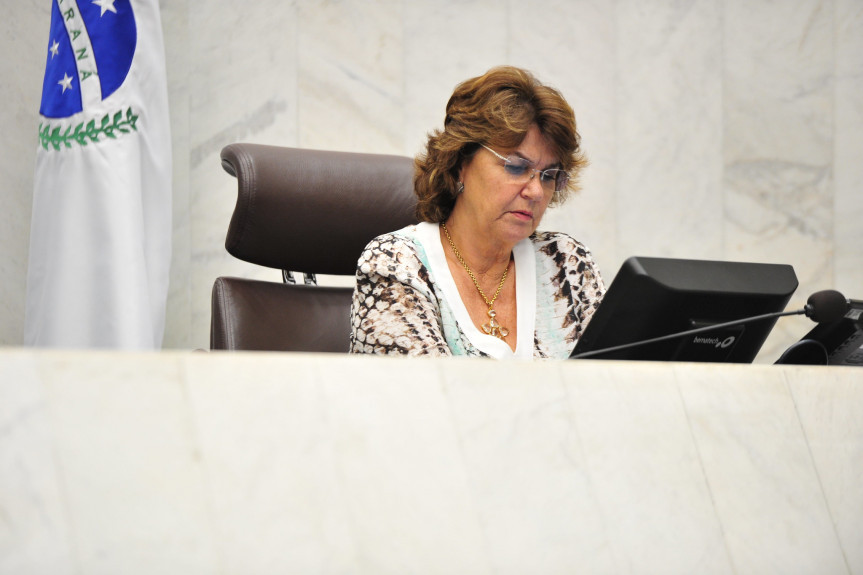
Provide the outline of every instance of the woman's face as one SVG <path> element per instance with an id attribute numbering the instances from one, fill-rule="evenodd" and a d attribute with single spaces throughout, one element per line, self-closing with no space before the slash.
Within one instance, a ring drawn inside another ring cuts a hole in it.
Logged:
<path id="1" fill-rule="evenodd" d="M 522 183 L 505 171 L 503 161 L 485 147 L 480 147 L 476 154 L 461 170 L 461 180 L 464 184 L 464 192 L 457 197 L 453 212 L 453 218 L 462 229 L 466 228 L 483 238 L 493 240 L 509 249 L 517 243 L 532 234 L 537 228 L 553 195 L 553 191 L 543 188 L 538 174 Z M 559 166 L 559 162 L 545 138 L 541 134 L 537 126 L 533 125 L 520 145 L 514 149 L 494 149 L 497 153 L 505 157 L 512 154 L 529 161 L 533 168 L 543 170 Z"/>

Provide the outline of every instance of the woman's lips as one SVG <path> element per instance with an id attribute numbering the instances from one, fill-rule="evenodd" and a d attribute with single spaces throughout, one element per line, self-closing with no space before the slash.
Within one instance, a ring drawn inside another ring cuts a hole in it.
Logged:
<path id="1" fill-rule="evenodd" d="M 528 211 L 511 211 L 510 213 L 514 215 L 518 219 L 525 221 L 532 220 L 533 216 L 532 212 Z"/>

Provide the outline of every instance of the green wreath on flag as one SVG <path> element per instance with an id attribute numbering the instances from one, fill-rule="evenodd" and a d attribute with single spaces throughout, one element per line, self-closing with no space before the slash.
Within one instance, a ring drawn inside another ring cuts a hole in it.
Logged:
<path id="1" fill-rule="evenodd" d="M 73 128 L 71 124 L 62 132 L 62 126 L 53 126 L 49 124 L 39 124 L 39 134 L 41 145 L 45 150 L 49 150 L 49 146 L 58 151 L 64 146 L 69 149 L 76 143 L 84 147 L 90 142 L 98 142 L 102 136 L 112 139 L 117 139 L 118 135 L 132 131 L 138 131 L 136 126 L 138 118 L 130 106 L 125 113 L 125 118 L 122 110 L 115 112 L 112 117 L 109 112 L 102 119 L 98 127 L 95 118 L 86 123 L 82 122 Z"/>

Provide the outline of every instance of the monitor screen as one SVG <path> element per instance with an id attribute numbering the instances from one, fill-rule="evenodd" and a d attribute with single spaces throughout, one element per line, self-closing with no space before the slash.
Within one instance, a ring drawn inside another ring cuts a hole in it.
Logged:
<path id="1" fill-rule="evenodd" d="M 609 287 L 603 300 L 575 347 L 571 357 L 576 358 L 581 354 L 759 315 L 783 311 L 799 283 L 790 265 L 642 257 L 630 257 L 623 265 Z M 776 322 L 776 317 L 731 327 L 712 329 L 702 333 L 590 356 L 596 359 L 715 362 L 749 363 L 754 359 Z"/>

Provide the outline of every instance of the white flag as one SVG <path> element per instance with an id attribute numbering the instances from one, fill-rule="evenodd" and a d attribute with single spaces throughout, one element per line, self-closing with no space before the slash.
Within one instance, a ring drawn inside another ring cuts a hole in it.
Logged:
<path id="1" fill-rule="evenodd" d="M 163 40 L 158 0 L 53 0 L 50 34 L 42 96 L 33 203 L 25 317 L 24 344 L 49 347 L 144 349 L 160 349 L 164 330 L 171 249 L 171 147 Z"/>

